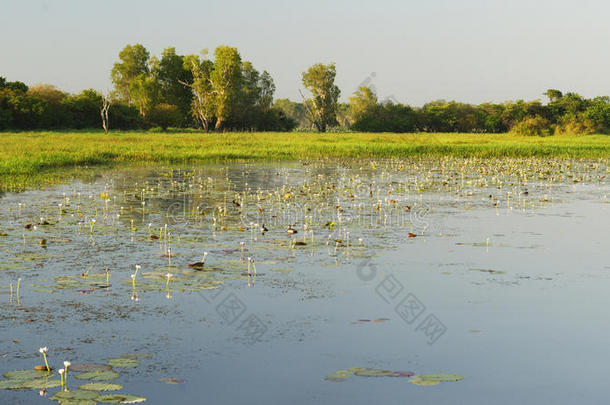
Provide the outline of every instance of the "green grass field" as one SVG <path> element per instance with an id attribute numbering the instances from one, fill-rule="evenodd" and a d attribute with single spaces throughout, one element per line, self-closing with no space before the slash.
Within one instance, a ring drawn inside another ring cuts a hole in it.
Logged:
<path id="1" fill-rule="evenodd" d="M 610 158 L 610 136 L 601 135 L 534 137 L 523 137 L 507 134 L 377 134 L 355 133 L 333 134 L 301 133 L 226 133 L 222 134 L 119 132 L 105 135 L 101 132 L 26 132 L 20 133 L 0 133 L 0 183 L 4 185 L 20 183 L 33 178 L 52 180 L 53 176 L 59 170 L 84 165 L 96 165 L 130 163 L 145 164 L 156 163 L 173 164 L 233 161 L 266 161 L 330 158 L 403 158 L 415 156 L 494 157 Z"/>

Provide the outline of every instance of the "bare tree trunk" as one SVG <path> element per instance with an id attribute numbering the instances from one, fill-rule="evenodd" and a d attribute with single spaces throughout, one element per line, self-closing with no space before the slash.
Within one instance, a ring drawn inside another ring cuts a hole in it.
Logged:
<path id="1" fill-rule="evenodd" d="M 218 118 L 216 122 L 215 129 L 215 131 L 220 131 L 222 129 L 224 122 L 222 119 Z"/>
<path id="2" fill-rule="evenodd" d="M 108 134 L 109 126 L 109 118 L 108 114 L 110 106 L 110 100 L 108 95 L 102 97 L 103 101 L 103 103 L 100 113 L 101 111 L 102 126 L 104 130 L 105 134 Z"/>

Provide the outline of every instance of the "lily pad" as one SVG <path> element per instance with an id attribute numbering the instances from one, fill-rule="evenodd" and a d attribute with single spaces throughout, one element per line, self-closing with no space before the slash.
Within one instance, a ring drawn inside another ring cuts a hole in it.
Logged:
<path id="1" fill-rule="evenodd" d="M 50 397 L 51 400 L 58 401 L 63 404 L 65 400 L 66 401 L 96 400 L 101 395 L 95 391 L 75 390 L 73 391 L 61 391 L 56 393 Z"/>
<path id="2" fill-rule="evenodd" d="M 6 372 L 2 374 L 4 378 L 15 380 L 22 380 L 22 381 L 39 378 L 51 377 L 53 373 L 45 371 L 41 371 L 30 369 L 32 370 L 15 370 Z"/>
<path id="3" fill-rule="evenodd" d="M 28 389 L 44 389 L 55 388 L 61 386 L 61 381 L 58 379 L 53 379 L 49 380 L 45 379 L 32 379 L 34 380 L 23 381 L 22 384 L 23 388 Z"/>
<path id="4" fill-rule="evenodd" d="M 415 377 L 422 380 L 431 381 L 446 382 L 459 381 L 464 379 L 465 377 L 459 375 L 449 374 L 427 374 L 423 375 L 420 375 Z"/>
<path id="5" fill-rule="evenodd" d="M 409 378 L 414 376 L 415 374 L 414 372 L 408 371 L 395 371 L 393 375 L 391 376 L 396 377 L 404 377 Z"/>
<path id="6" fill-rule="evenodd" d="M 127 404 L 139 403 L 147 401 L 145 397 L 127 394 L 111 394 L 109 395 L 104 395 L 97 398 L 96 399 L 97 402 L 104 403 Z"/>
<path id="7" fill-rule="evenodd" d="M 409 380 L 409 383 L 416 385 L 423 386 L 430 386 L 439 385 L 440 383 L 439 381 L 429 380 L 424 380 L 418 377 L 413 378 L 415 379 Z"/>
<path id="8" fill-rule="evenodd" d="M 82 399 L 78 399 L 70 400 L 72 399 L 68 399 L 59 401 L 59 405 L 96 405 L 97 401 L 96 400 Z"/>
<path id="9" fill-rule="evenodd" d="M 115 391 L 120 390 L 124 387 L 123 386 L 119 384 L 109 383 L 90 383 L 82 385 L 81 384 L 78 388 L 81 390 L 92 391 Z"/>
<path id="10" fill-rule="evenodd" d="M 381 377 L 394 376 L 394 371 L 375 369 L 363 369 L 365 370 L 356 371 L 354 374 L 358 376 L 367 377 Z"/>
<path id="11" fill-rule="evenodd" d="M 125 358 L 116 358 L 114 359 L 110 359 L 108 362 L 109 365 L 115 368 L 134 368 L 138 366 L 139 365 L 139 361 L 135 359 Z"/>
<path id="12" fill-rule="evenodd" d="M 82 364 L 70 365 L 70 371 L 81 373 L 87 372 L 100 371 L 109 371 L 113 368 L 109 365 L 105 364 L 97 364 L 92 363 L 88 364 Z"/>
<path id="13" fill-rule="evenodd" d="M 346 380 L 347 378 L 352 376 L 352 372 L 348 370 L 339 370 L 334 373 L 327 376 L 324 378 L 328 381 L 338 382 L 342 382 Z"/>
<path id="14" fill-rule="evenodd" d="M 186 380 L 184 379 L 174 378 L 176 377 L 167 378 L 163 377 L 165 378 L 159 378 L 159 381 L 164 382 L 167 384 L 172 385 L 180 384 L 186 382 Z"/>
<path id="15" fill-rule="evenodd" d="M 91 372 L 87 372 L 75 375 L 75 378 L 82 380 L 99 381 L 106 381 L 115 379 L 120 377 L 120 374 L 113 371 L 93 371 Z"/>
<path id="16" fill-rule="evenodd" d="M 24 381 L 22 380 L 2 380 L 4 381 L 0 381 L 0 389 L 12 390 L 27 389 L 22 385 Z"/>

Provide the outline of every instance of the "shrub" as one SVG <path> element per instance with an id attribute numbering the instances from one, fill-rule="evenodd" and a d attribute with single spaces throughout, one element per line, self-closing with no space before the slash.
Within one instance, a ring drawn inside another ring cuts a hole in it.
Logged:
<path id="1" fill-rule="evenodd" d="M 553 131 L 552 125 L 549 120 L 538 115 L 531 117 L 526 117 L 512 127 L 510 132 L 517 135 L 530 136 L 548 136 L 552 135 Z"/>

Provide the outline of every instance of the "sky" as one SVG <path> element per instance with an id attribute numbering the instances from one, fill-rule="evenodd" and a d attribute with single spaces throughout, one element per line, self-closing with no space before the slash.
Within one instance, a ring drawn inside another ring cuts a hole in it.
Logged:
<path id="1" fill-rule="evenodd" d="M 160 55 L 164 48 L 174 46 L 179 54 L 197 53 L 202 49 L 225 45 L 237 47 L 243 60 L 250 60 L 259 71 L 269 70 L 277 86 L 276 97 L 300 101 L 301 73 L 313 63 L 336 63 L 338 84 L 344 101 L 362 84 L 373 85 L 379 97 L 417 106 L 438 99 L 477 103 L 524 99 L 544 99 L 542 93 L 550 88 L 577 92 L 587 97 L 610 94 L 610 26 L 610 3 L 606 0 L 388 0 L 310 0 L 306 1 L 276 0 L 114 0 L 94 1 L 72 0 L 4 0 L 0 12 L 0 76 L 30 84 L 49 83 L 73 93 L 89 87 L 102 91 L 111 90 L 110 71 L 121 49 L 127 44 L 141 43 L 154 55 Z"/>

